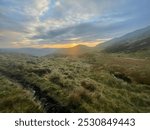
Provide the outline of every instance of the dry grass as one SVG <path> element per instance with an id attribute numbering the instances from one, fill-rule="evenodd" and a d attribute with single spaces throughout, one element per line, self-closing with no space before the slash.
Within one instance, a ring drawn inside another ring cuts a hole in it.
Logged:
<path id="1" fill-rule="evenodd" d="M 15 76 L 20 75 L 21 80 L 28 82 L 30 86 L 35 85 L 47 94 L 51 98 L 55 99 L 59 104 L 66 107 L 72 112 L 150 112 L 150 66 L 150 60 L 146 58 L 142 59 L 135 57 L 123 54 L 117 54 L 95 53 L 85 54 L 81 56 L 77 57 L 71 57 L 67 56 L 61 57 L 53 57 L 29 58 L 19 58 L 14 56 L 6 55 L 0 56 L 1 63 L 0 64 L 0 71 L 4 71 L 9 74 L 14 74 Z M 34 111 L 33 109 L 30 110 Z"/>

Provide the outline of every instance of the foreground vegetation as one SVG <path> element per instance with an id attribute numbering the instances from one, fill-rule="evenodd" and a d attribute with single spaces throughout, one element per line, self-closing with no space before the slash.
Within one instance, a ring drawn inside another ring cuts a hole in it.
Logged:
<path id="1" fill-rule="evenodd" d="M 150 112 L 150 66 L 150 61 L 149 57 L 143 57 L 143 55 L 133 54 L 132 55 L 126 54 L 114 54 L 102 53 L 99 52 L 95 53 L 84 54 L 79 56 L 56 56 L 34 57 L 31 56 L 3 53 L 0 54 L 0 99 L 0 112 Z"/>
<path id="2" fill-rule="evenodd" d="M 40 107 L 40 103 L 34 99 L 33 95 L 30 92 L 23 89 L 22 88 L 19 84 L 13 82 L 2 76 L 0 76 L 0 112 L 42 112 L 42 109 Z"/>

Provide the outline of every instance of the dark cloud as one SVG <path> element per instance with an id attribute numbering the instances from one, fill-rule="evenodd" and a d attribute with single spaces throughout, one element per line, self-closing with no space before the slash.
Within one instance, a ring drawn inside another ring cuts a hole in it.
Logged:
<path id="1" fill-rule="evenodd" d="M 94 41 L 98 39 L 110 38 L 114 37 L 119 34 L 121 31 L 121 27 L 123 31 L 125 29 L 121 26 L 125 25 L 125 21 L 116 23 L 115 24 L 113 23 L 106 26 L 100 24 L 98 20 L 96 23 L 84 23 L 68 27 L 62 28 L 63 29 L 50 30 L 45 33 L 46 34 L 40 33 L 32 37 L 32 39 L 41 39 L 43 41 L 45 40 L 47 43 L 51 43 L 58 42 L 58 43 L 63 42 L 63 43 L 68 42 L 70 42 L 73 41 L 69 39 L 75 38 L 79 38 L 80 41 Z M 41 42 L 41 43 L 45 43 L 46 42 Z M 119 33 L 118 32 L 117 30 L 119 30 Z"/>

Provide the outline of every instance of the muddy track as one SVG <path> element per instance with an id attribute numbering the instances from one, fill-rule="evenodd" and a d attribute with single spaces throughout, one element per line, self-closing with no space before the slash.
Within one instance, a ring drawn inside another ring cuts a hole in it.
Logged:
<path id="1" fill-rule="evenodd" d="M 44 109 L 44 112 L 49 113 L 68 113 L 70 112 L 67 106 L 63 106 L 57 101 L 53 98 L 48 95 L 46 91 L 42 91 L 40 87 L 32 83 L 29 83 L 29 82 L 25 80 L 23 76 L 19 76 L 8 72 L 3 70 L 0 70 L 0 73 L 5 76 L 11 79 L 16 82 L 20 83 L 24 88 L 32 91 L 33 93 L 34 91 L 34 97 L 35 95 L 36 99 L 40 101 Z"/>

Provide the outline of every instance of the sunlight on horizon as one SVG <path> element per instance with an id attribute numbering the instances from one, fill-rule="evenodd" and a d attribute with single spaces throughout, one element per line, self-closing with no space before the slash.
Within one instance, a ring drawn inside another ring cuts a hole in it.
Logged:
<path id="1" fill-rule="evenodd" d="M 85 42 L 81 42 L 69 43 L 65 43 L 51 44 L 39 44 L 41 45 L 37 44 L 29 44 L 31 43 L 25 44 L 27 45 L 23 48 L 70 48 L 74 47 L 78 45 L 84 45 L 90 47 L 94 47 L 99 44 L 103 43 L 111 39 L 98 39 L 95 41 Z M 20 44 L 15 43 L 13 47 L 16 48 L 22 48 L 20 45 Z"/>

